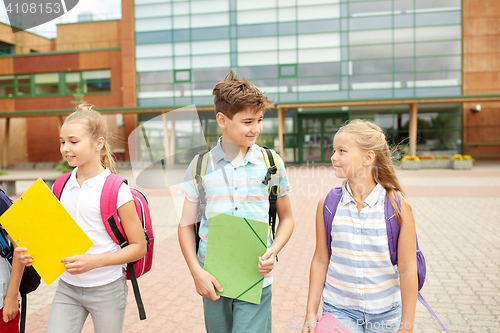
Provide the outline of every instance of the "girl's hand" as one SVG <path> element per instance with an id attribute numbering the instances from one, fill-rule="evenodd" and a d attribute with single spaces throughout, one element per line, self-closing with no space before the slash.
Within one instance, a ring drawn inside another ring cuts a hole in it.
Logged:
<path id="1" fill-rule="evenodd" d="M 307 313 L 304 322 L 304 326 L 302 332 L 303 333 L 314 333 L 317 321 L 318 322 L 319 322 L 319 318 L 317 314 L 311 313 Z"/>
<path id="2" fill-rule="evenodd" d="M 3 322 L 7 322 L 14 319 L 18 313 L 19 309 L 19 303 L 16 294 L 15 297 L 6 297 L 4 298 L 3 317 Z"/>
<path id="3" fill-rule="evenodd" d="M 18 258 L 22 264 L 29 267 L 30 266 L 31 266 L 33 259 L 31 255 L 29 254 L 25 254 L 22 252 L 26 252 L 29 250 L 26 248 L 20 247 L 16 247 L 14 251 L 17 253 Z"/>
<path id="4" fill-rule="evenodd" d="M 64 265 L 67 272 L 73 275 L 80 274 L 87 272 L 98 267 L 96 255 L 90 254 L 81 254 L 83 255 L 78 255 L 64 258 L 60 261 L 65 264 Z"/>
<path id="5" fill-rule="evenodd" d="M 268 248 L 265 253 L 262 257 L 259 257 L 258 266 L 259 273 L 264 276 L 265 275 L 272 271 L 274 267 L 275 257 L 276 256 L 271 248 Z"/>
<path id="6" fill-rule="evenodd" d="M 209 273 L 200 267 L 193 276 L 194 281 L 197 293 L 201 296 L 209 298 L 214 301 L 218 300 L 220 297 L 220 295 L 216 294 L 214 287 L 220 292 L 223 292 L 223 289 L 215 277 L 214 277 Z"/>

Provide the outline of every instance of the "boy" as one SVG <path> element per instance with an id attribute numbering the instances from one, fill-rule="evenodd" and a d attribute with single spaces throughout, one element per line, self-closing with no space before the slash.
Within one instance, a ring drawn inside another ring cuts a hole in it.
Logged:
<path id="1" fill-rule="evenodd" d="M 223 133 L 216 146 L 209 152 L 207 168 L 204 185 L 207 204 L 205 214 L 208 218 L 210 210 L 264 222 L 269 222 L 269 185 L 262 184 L 268 169 L 261 149 L 255 142 L 262 129 L 262 119 L 265 111 L 272 106 L 272 102 L 255 87 L 244 79 L 240 79 L 231 71 L 224 80 L 218 83 L 213 90 L 216 120 Z M 219 296 L 215 292 L 214 288 L 221 292 L 223 288 L 213 276 L 203 269 L 206 251 L 208 228 L 208 221 L 203 217 L 201 221 L 199 250 L 196 254 L 196 244 L 193 224 L 197 215 L 199 195 L 193 181 L 193 163 L 189 166 L 180 191 L 186 197 L 178 232 L 180 246 L 193 278 L 197 291 L 203 298 L 205 325 L 208 333 L 250 332 L 263 333 L 272 332 L 272 320 L 271 303 L 272 293 L 271 284 L 275 258 L 290 238 L 294 227 L 294 221 L 288 194 L 291 190 L 282 159 L 279 157 L 279 191 L 276 206 L 279 222 L 274 241 L 268 235 L 267 250 L 258 262 L 259 273 L 264 276 L 261 304 L 255 304 Z"/>

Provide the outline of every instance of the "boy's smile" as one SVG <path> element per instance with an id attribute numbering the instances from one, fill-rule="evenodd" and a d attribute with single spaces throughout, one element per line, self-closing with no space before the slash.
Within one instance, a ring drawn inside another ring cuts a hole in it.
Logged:
<path id="1" fill-rule="evenodd" d="M 233 143 L 239 147 L 244 157 L 249 147 L 253 145 L 262 130 L 263 111 L 257 111 L 256 113 L 254 108 L 248 107 L 234 114 L 233 120 L 219 112 L 218 117 L 219 126 L 223 129 L 223 135 L 222 142 L 227 143 Z M 225 152 L 229 155 L 227 151 Z"/>

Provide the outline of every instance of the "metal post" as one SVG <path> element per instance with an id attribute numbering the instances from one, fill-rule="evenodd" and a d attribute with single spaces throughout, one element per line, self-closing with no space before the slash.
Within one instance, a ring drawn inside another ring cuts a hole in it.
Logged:
<path id="1" fill-rule="evenodd" d="M 410 155 L 412 156 L 416 156 L 417 140 L 417 122 L 418 104 L 416 103 L 412 103 L 411 105 L 410 103 L 409 122 L 409 135 Z"/>

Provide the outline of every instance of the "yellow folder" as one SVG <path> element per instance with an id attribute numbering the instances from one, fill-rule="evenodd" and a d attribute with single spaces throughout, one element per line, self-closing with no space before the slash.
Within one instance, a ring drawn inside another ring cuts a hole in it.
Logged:
<path id="1" fill-rule="evenodd" d="M 94 244 L 68 213 L 40 177 L 30 187 L 0 218 L 0 223 L 7 231 L 18 246 L 28 248 L 28 252 L 33 258 L 32 264 L 45 283 L 49 285 L 66 270 L 60 260 L 63 258 L 84 253 Z"/>

